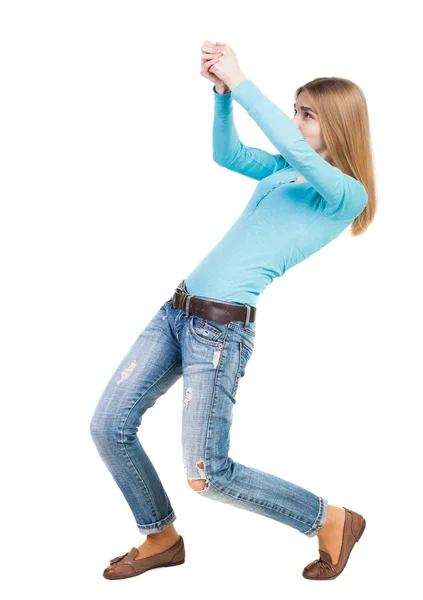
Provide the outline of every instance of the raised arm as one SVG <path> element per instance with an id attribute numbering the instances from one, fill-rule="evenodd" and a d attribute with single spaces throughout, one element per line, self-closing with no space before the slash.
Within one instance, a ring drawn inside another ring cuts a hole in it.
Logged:
<path id="1" fill-rule="evenodd" d="M 236 129 L 233 116 L 232 93 L 220 94 L 216 92 L 215 86 L 213 86 L 214 97 L 213 146 L 213 160 L 218 164 L 228 169 L 257 180 L 260 180 L 287 166 L 287 161 L 279 154 L 273 154 L 257 148 L 245 146 L 240 140 Z"/>
<path id="2" fill-rule="evenodd" d="M 231 95 L 250 115 L 275 147 L 289 164 L 300 173 L 323 198 L 326 202 L 325 214 L 331 217 L 345 219 L 354 218 L 365 208 L 368 199 L 366 190 L 362 183 L 342 171 L 325 160 L 308 144 L 298 128 L 285 113 L 265 96 L 250 79 L 246 79 L 232 89 Z"/>

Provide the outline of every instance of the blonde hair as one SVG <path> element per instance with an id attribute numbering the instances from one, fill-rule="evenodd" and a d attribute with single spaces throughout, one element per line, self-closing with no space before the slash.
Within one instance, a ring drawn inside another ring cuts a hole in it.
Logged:
<path id="1" fill-rule="evenodd" d="M 350 226 L 350 232 L 352 236 L 358 236 L 364 233 L 374 218 L 377 206 L 375 179 L 371 143 L 370 129 L 367 105 L 364 95 L 359 86 L 350 80 L 336 77 L 321 77 L 313 80 L 298 88 L 295 93 L 295 100 L 302 91 L 306 90 L 311 96 L 318 116 L 324 142 L 331 157 L 330 164 L 339 168 L 342 172 L 355 178 L 363 184 L 368 195 L 368 202 L 361 214 L 354 219 Z"/>

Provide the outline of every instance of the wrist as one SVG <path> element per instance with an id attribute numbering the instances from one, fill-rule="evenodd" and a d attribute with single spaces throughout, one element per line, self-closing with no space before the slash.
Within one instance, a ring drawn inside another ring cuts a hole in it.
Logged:
<path id="1" fill-rule="evenodd" d="M 235 87 L 244 81 L 249 80 L 247 79 L 249 78 L 242 73 L 241 73 L 235 77 L 231 78 L 231 80 L 227 82 L 227 84 L 231 91 L 233 91 Z"/>
<path id="2" fill-rule="evenodd" d="M 229 87 L 225 84 L 216 84 L 215 87 L 216 92 L 220 95 L 224 95 L 230 92 L 231 91 Z"/>

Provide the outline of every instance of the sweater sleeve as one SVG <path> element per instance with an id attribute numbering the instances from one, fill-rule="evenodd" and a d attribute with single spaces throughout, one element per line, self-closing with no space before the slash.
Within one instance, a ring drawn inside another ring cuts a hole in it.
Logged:
<path id="1" fill-rule="evenodd" d="M 323 213 L 332 218 L 349 220 L 360 214 L 367 204 L 367 193 L 363 184 L 354 178 L 344 173 L 324 159 L 308 144 L 298 128 L 286 113 L 278 107 L 266 96 L 261 92 L 251 79 L 246 79 L 236 86 L 231 92 L 232 98 L 240 104 L 249 114 L 288 163 L 301 174 L 322 197 L 327 202 Z"/>
<path id="2" fill-rule="evenodd" d="M 245 146 L 240 140 L 235 125 L 233 116 L 232 93 L 218 94 L 213 85 L 214 99 L 213 146 L 213 160 L 219 165 L 254 179 L 260 180 L 283 168 L 288 166 L 286 160 L 279 154 L 273 154 L 257 148 Z"/>

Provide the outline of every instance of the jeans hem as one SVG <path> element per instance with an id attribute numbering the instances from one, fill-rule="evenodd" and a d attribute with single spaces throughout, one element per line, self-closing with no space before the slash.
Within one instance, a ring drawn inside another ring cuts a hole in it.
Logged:
<path id="1" fill-rule="evenodd" d="M 317 535 L 320 530 L 323 526 L 326 520 L 328 508 L 328 500 L 319 496 L 319 511 L 315 521 L 312 527 L 303 534 L 309 537 L 313 537 Z"/>
<path id="2" fill-rule="evenodd" d="M 142 525 L 137 523 L 137 526 L 140 532 L 141 533 L 147 535 L 151 533 L 159 532 L 161 531 L 173 523 L 176 519 L 176 515 L 173 510 L 167 517 L 156 522 L 151 524 L 144 524 Z"/>

